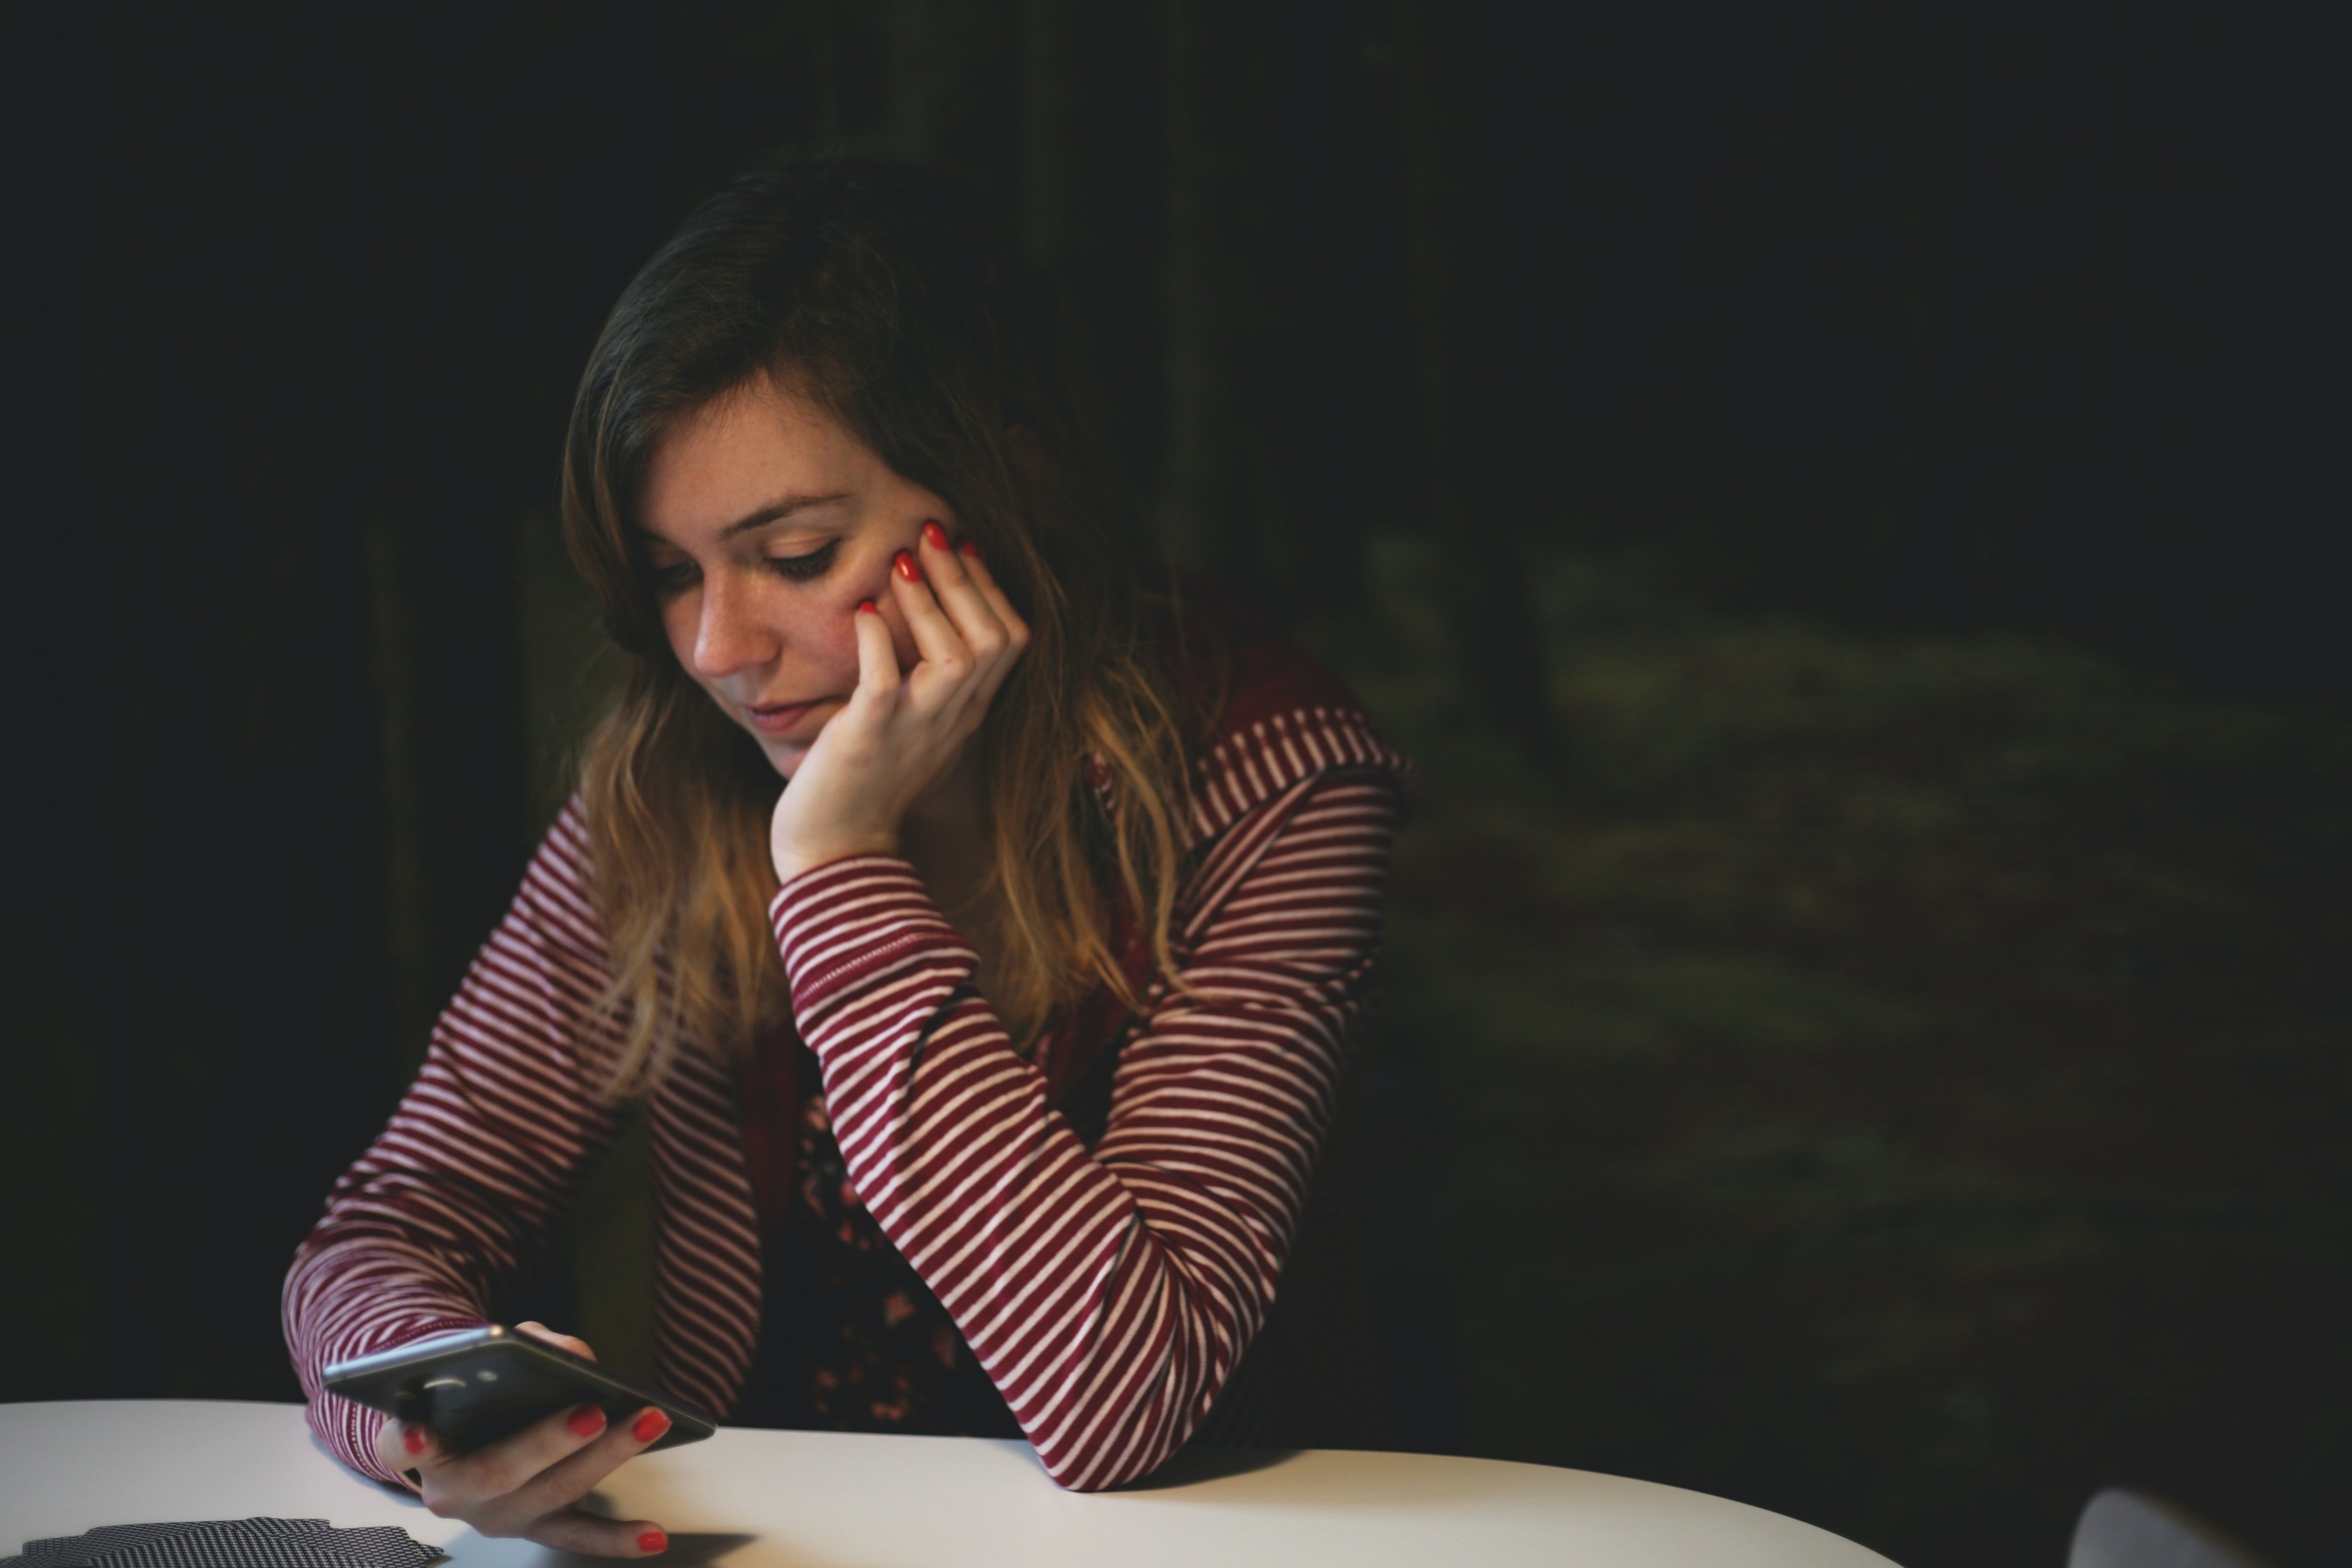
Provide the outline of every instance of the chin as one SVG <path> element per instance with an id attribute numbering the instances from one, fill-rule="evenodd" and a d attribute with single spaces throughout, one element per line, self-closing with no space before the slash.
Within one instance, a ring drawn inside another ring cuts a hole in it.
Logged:
<path id="1" fill-rule="evenodd" d="M 762 745 L 762 750 L 773 769 L 779 776 L 787 781 L 793 776 L 808 754 L 811 743 L 798 742 L 767 742 Z"/>

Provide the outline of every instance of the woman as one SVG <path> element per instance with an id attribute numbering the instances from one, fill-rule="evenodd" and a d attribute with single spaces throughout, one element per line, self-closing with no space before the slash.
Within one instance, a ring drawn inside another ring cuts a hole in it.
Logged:
<path id="1" fill-rule="evenodd" d="M 387 1131 L 339 1184 L 287 1280 L 285 1324 L 318 1432 L 347 1462 L 489 1532 L 614 1556 L 661 1551 L 659 1526 L 590 1516 L 572 1502 L 663 1430 L 658 1411 L 608 1428 L 592 1406 L 467 1456 L 319 1390 L 324 1363 L 488 1320 L 635 1099 L 648 1103 L 657 1194 L 656 1305 L 659 1376 L 672 1393 L 743 1423 L 1026 1436 L 1057 1483 L 1100 1489 L 1149 1473 L 1196 1431 L 1265 1320 L 1311 1182 L 1373 957 L 1380 891 L 1403 768 L 1336 682 L 1245 620 L 1145 590 L 1110 548 L 1066 407 L 1020 310 L 950 197 L 920 174 L 846 163 L 747 177 L 705 205 L 627 289 L 593 352 L 573 410 L 563 471 L 566 537 L 632 667 L 584 757 L 580 786 L 436 1030 L 425 1065 Z"/>

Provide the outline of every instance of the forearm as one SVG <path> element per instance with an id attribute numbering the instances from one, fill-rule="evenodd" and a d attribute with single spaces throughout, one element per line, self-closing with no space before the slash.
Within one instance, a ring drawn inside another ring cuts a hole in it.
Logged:
<path id="1" fill-rule="evenodd" d="M 1252 844 L 1252 873 L 1220 923 L 1195 934 L 1202 963 L 1186 972 L 1192 994 L 1169 996 L 1123 1055 L 1108 1133 L 1091 1153 L 1048 1103 L 1044 1078 L 1013 1052 L 999 1020 L 971 985 L 974 960 L 903 863 L 877 858 L 837 863 L 786 886 L 774 908 L 802 1032 L 824 1063 L 830 1115 L 854 1182 L 883 1228 L 949 1309 L 1057 1480 L 1074 1488 L 1105 1487 L 1149 1471 L 1190 1436 L 1264 1319 L 1312 1169 L 1370 957 L 1378 886 L 1313 866 L 1331 825 L 1363 815 L 1363 802 L 1328 798 L 1295 813 L 1297 842 L 1276 850 Z M 1376 870 L 1385 853 L 1384 816 L 1350 854 Z M 1272 917 L 1273 942 L 1254 922 Z"/>
<path id="2" fill-rule="evenodd" d="M 521 1270 L 550 1232 L 582 1168 L 612 1136 L 613 1115 L 586 1094 L 576 1054 L 576 1032 L 597 959 L 562 931 L 586 909 L 571 866 L 580 848 L 575 820 L 567 813 L 535 860 L 522 889 L 439 1020 L 423 1068 L 384 1131 L 335 1185 L 320 1221 L 297 1251 L 282 1293 L 282 1320 L 289 1352 L 319 1434 L 352 1468 L 385 1479 L 372 1444 L 381 1418 L 323 1394 L 319 1374 L 331 1362 L 488 1320 L 501 1287 Z"/>
<path id="3" fill-rule="evenodd" d="M 306 1247 L 288 1277 L 282 1299 L 282 1323 L 314 1432 L 343 1463 L 376 1479 L 397 1482 L 377 1457 L 376 1435 L 385 1417 L 380 1413 L 327 1393 L 320 1384 L 320 1370 L 333 1363 L 447 1331 L 479 1325 L 487 1317 L 480 1305 L 448 1287 L 436 1268 L 384 1237 L 352 1236 Z"/>
<path id="4" fill-rule="evenodd" d="M 1042 1077 L 1016 1055 L 994 1013 L 969 987 L 974 957 L 936 913 L 904 863 L 872 858 L 829 867 L 789 889 L 780 906 L 787 957 L 794 957 L 791 917 L 796 907 L 829 934 L 859 931 L 854 951 L 866 961 L 854 982 L 825 997 L 820 952 L 795 970 L 820 975 L 817 986 L 795 986 L 802 1032 L 824 1064 L 828 1113 L 860 1200 L 952 1315 L 1057 1482 L 1081 1488 L 1116 1481 L 1088 1416 L 1153 1401 L 1116 1386 L 1116 1369 L 1144 1359 L 1191 1363 L 1198 1323 L 1223 1314 L 1190 1299 L 1230 1293 L 1231 1285 L 1188 1279 L 1152 1234 L 1140 1204 L 1048 1106 Z"/>

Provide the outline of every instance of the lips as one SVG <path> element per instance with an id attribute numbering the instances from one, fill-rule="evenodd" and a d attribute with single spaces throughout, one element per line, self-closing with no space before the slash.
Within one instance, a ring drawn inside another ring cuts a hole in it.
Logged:
<path id="1" fill-rule="evenodd" d="M 787 735 L 829 699 L 818 699 L 799 702 L 772 703 L 755 706 L 746 705 L 742 710 L 751 729 L 762 736 L 779 738 Z"/>

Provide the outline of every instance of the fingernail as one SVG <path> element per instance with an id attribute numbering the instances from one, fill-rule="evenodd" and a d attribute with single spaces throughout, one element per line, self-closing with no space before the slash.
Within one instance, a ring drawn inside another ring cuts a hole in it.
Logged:
<path id="1" fill-rule="evenodd" d="M 404 1427 L 402 1432 L 401 1441 L 404 1451 L 413 1456 L 423 1454 L 427 1445 L 426 1436 L 421 1428 Z"/>
<path id="2" fill-rule="evenodd" d="M 977 559 L 981 552 L 976 543 L 967 539 L 957 547 L 960 553 L 969 558 Z"/>
<path id="3" fill-rule="evenodd" d="M 659 1436 L 668 1429 L 671 1424 L 669 1418 L 659 1410 L 648 1410 L 638 1418 L 631 1429 L 634 1436 L 638 1442 L 649 1442 Z"/>
<path id="4" fill-rule="evenodd" d="M 870 614 L 878 613 L 877 606 L 872 600 L 861 601 L 857 606 L 857 612 L 863 614 Z"/>
<path id="5" fill-rule="evenodd" d="M 661 1552 L 667 1549 L 667 1538 L 664 1531 L 657 1530 L 648 1530 L 638 1535 L 636 1542 L 639 1550 L 649 1554 Z"/>
<path id="6" fill-rule="evenodd" d="M 592 1404 L 574 1412 L 568 1421 L 569 1429 L 577 1436 L 583 1437 L 593 1437 L 606 1426 L 606 1417 L 600 1407 Z"/>
<path id="7" fill-rule="evenodd" d="M 920 583 L 922 579 L 919 568 L 911 553 L 901 550 L 895 557 L 895 568 L 904 579 L 911 583 Z"/>
<path id="8" fill-rule="evenodd" d="M 950 548 L 950 541 L 943 528 L 936 521 L 927 521 L 922 527 L 923 537 L 931 547 L 944 552 Z"/>

